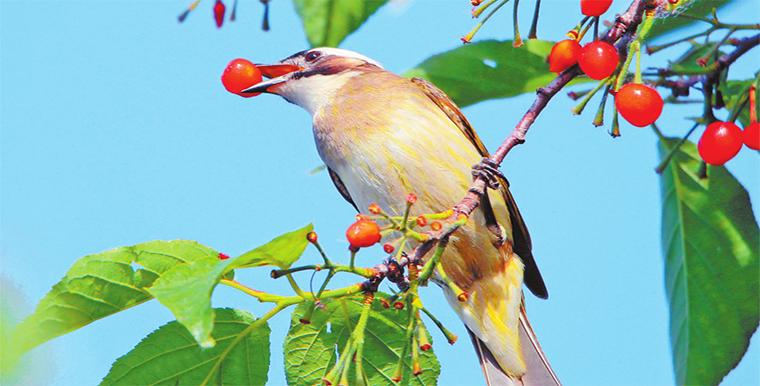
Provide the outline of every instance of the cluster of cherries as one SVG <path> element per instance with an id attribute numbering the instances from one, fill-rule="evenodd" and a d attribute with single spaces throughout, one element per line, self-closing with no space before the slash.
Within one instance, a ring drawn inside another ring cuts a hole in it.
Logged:
<path id="1" fill-rule="evenodd" d="M 549 58 L 551 72 L 559 73 L 569 68 L 577 63 L 586 75 L 595 80 L 604 80 L 614 73 L 619 63 L 619 55 L 614 46 L 604 41 L 596 40 L 581 46 L 577 39 L 566 39 L 555 44 L 552 49 Z M 631 124 L 638 127 L 643 127 L 654 123 L 661 114 L 664 102 L 655 89 L 647 85 L 636 83 L 628 83 L 618 90 L 615 96 L 615 102 L 618 112 Z M 581 10 L 584 15 L 592 17 L 599 17 L 608 10 L 613 0 L 581 0 Z"/>
<path id="2" fill-rule="evenodd" d="M 619 55 L 614 46 L 609 43 L 597 40 L 581 46 L 577 39 L 567 39 L 554 44 L 549 56 L 550 72 L 561 73 L 577 63 L 586 75 L 595 80 L 604 80 L 614 73 L 619 63 Z M 760 134 L 758 130 L 759 124 L 752 118 L 752 123 L 743 130 L 731 122 L 717 122 L 709 124 L 699 142 L 698 147 L 701 158 L 710 165 L 722 165 L 738 153 L 743 144 L 752 149 L 759 150 Z M 624 119 L 633 125 L 639 127 L 647 126 L 655 122 L 661 114 L 664 102 L 656 90 L 648 85 L 637 83 L 626 83 L 615 94 L 615 106 Z M 581 0 L 581 10 L 584 15 L 592 17 L 599 17 L 609 9 L 613 0 Z M 751 108 L 755 108 L 754 102 Z"/>

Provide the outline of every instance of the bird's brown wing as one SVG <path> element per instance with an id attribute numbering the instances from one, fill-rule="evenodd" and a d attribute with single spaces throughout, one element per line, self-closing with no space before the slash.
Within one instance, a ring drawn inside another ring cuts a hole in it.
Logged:
<path id="1" fill-rule="evenodd" d="M 499 176 L 501 188 L 512 222 L 513 251 L 522 259 L 524 266 L 524 282 L 534 295 L 544 299 L 548 297 L 548 292 L 532 253 L 532 243 L 526 226 L 512 195 L 508 188 L 508 182 Z M 446 94 L 431 83 L 421 78 L 414 78 L 410 80 L 421 89 L 455 124 L 461 130 L 463 134 L 476 148 L 482 157 L 490 157 L 488 151 L 477 135 L 467 119 L 456 105 Z"/>

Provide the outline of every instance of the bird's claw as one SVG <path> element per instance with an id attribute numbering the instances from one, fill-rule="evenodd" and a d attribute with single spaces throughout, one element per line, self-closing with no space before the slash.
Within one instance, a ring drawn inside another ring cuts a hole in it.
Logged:
<path id="1" fill-rule="evenodd" d="M 500 165 L 489 157 L 485 157 L 478 163 L 472 166 L 472 170 L 473 180 L 481 176 L 482 176 L 486 183 L 487 187 L 493 190 L 498 190 L 500 187 L 500 178 L 507 182 L 506 178 L 499 169 Z"/>

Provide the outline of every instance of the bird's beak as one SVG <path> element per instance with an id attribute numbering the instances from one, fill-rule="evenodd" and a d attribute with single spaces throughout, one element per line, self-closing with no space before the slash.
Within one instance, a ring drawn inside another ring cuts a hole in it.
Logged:
<path id="1" fill-rule="evenodd" d="M 293 72 L 299 71 L 303 69 L 302 67 L 296 65 L 286 64 L 274 64 L 270 65 L 257 65 L 257 68 L 261 71 L 262 75 L 268 79 L 241 91 L 243 93 L 260 93 L 265 92 L 270 93 L 274 91 L 273 87 L 286 82 L 288 79 L 287 75 Z"/>

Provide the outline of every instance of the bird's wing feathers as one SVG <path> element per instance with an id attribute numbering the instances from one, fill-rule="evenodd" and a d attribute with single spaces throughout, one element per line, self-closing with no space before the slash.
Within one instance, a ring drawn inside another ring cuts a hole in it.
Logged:
<path id="1" fill-rule="evenodd" d="M 361 212 L 351 197 L 345 185 L 338 175 L 338 174 L 328 167 L 328 171 L 332 181 L 337 189 L 344 199 L 350 203 L 357 211 L 357 212 Z"/>
<path id="2" fill-rule="evenodd" d="M 524 304 L 521 303 L 519 321 L 519 338 L 521 343 L 527 370 L 526 374 L 521 378 L 510 377 L 503 371 L 487 346 L 468 328 L 469 333 L 481 364 L 487 385 L 492 386 L 561 386 L 561 383 L 546 358 L 526 315 Z"/>
<path id="3" fill-rule="evenodd" d="M 526 226 L 512 195 L 508 188 L 508 183 L 505 179 L 499 178 L 503 195 L 512 221 L 513 250 L 522 259 L 524 266 L 524 283 L 538 298 L 548 298 L 548 292 L 539 270 L 532 254 L 532 243 Z M 431 83 L 421 78 L 414 78 L 410 80 L 421 89 L 451 120 L 461 131 L 466 138 L 475 146 L 481 156 L 490 157 L 488 151 L 477 135 L 467 119 L 456 105 L 446 94 Z"/>

